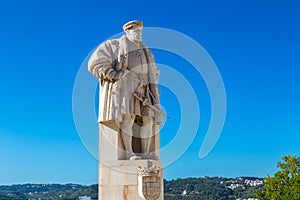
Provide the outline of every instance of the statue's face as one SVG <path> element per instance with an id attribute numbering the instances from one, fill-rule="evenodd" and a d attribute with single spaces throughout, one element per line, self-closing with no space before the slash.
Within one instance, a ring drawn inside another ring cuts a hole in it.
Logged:
<path id="1" fill-rule="evenodd" d="M 135 42 L 141 42 L 142 40 L 142 27 L 133 27 L 130 29 L 126 30 L 126 34 L 128 39 Z"/>

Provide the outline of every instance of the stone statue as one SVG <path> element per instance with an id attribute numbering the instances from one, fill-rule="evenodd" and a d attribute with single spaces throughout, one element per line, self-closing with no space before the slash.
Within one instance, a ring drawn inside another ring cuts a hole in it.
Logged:
<path id="1" fill-rule="evenodd" d="M 149 48 L 144 45 L 142 41 L 142 31 L 144 24 L 142 21 L 134 20 L 123 25 L 123 29 L 125 33 L 121 38 L 117 39 L 108 40 L 100 45 L 91 56 L 88 65 L 88 69 L 92 74 L 100 79 L 100 85 L 99 122 L 109 127 L 117 127 L 122 139 L 126 155 L 126 160 L 153 159 L 157 159 L 150 149 L 150 142 L 152 136 L 157 133 L 162 122 L 162 114 L 160 106 L 158 83 L 158 77 L 160 72 L 154 63 L 154 58 Z M 133 135 L 139 135 L 140 141 L 140 152 L 134 152 L 133 147 Z M 138 128 L 133 127 L 138 126 Z"/>

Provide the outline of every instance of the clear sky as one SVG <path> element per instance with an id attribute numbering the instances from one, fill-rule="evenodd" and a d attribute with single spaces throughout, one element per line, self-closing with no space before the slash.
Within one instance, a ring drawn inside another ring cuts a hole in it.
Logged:
<path id="1" fill-rule="evenodd" d="M 83 145 L 73 121 L 72 94 L 76 75 L 83 61 L 96 46 L 108 38 L 122 31 L 121 27 L 126 22 L 133 19 L 139 19 L 145 21 L 145 27 L 158 27 L 171 29 L 184 34 L 201 44 L 214 61 L 220 73 L 226 90 L 227 108 L 225 124 L 218 142 L 209 154 L 200 160 L 198 155 L 211 118 L 211 104 L 207 86 L 200 75 L 191 66 L 186 59 L 172 53 L 157 49 L 153 49 L 157 63 L 168 66 L 182 74 L 195 91 L 201 115 L 196 133 L 185 129 L 180 131 L 188 136 L 197 134 L 192 143 L 182 156 L 167 166 L 164 171 L 166 180 L 181 177 L 219 176 L 233 177 L 242 176 L 256 176 L 263 177 L 268 173 L 273 174 L 276 170 L 276 164 L 285 154 L 300 154 L 300 68 L 300 3 L 296 0 L 266 0 L 224 1 L 220 0 L 204 1 L 200 0 L 172 1 L 98 1 L 94 0 L 80 1 L 35 0 L 21 1 L 11 0 L 0 3 L 0 160 L 0 184 L 29 183 L 75 183 L 88 184 L 97 183 L 97 160 Z M 162 91 L 162 105 L 172 118 L 166 122 L 161 134 L 162 148 L 173 141 L 186 116 L 182 120 L 181 100 L 168 87 L 160 86 Z M 174 152 L 170 149 L 161 156 L 164 163 Z M 163 74 L 165 78 L 173 79 L 176 88 L 176 76 Z M 191 124 L 196 119 L 190 118 Z M 186 99 L 193 98 L 187 94 Z M 96 80 L 91 75 L 89 79 Z"/>

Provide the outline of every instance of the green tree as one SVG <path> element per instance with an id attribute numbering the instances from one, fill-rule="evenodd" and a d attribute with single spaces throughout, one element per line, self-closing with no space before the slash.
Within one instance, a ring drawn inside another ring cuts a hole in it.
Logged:
<path id="1" fill-rule="evenodd" d="M 274 178 L 269 175 L 268 174 L 265 178 L 264 190 L 256 192 L 256 197 L 260 200 L 300 200 L 300 157 L 296 157 L 296 155 L 292 156 L 288 155 L 282 157 L 282 162 L 278 162 L 277 166 L 281 169 L 274 174 Z"/>

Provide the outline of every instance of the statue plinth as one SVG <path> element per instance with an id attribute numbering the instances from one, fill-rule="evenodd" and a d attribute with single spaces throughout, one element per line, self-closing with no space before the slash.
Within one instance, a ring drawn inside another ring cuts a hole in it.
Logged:
<path id="1" fill-rule="evenodd" d="M 163 200 L 163 164 L 158 160 L 125 160 L 125 152 L 122 143 L 122 139 L 117 131 L 102 124 L 100 124 L 99 135 L 100 152 L 99 153 L 99 186 L 98 199 L 101 200 L 153 200 Z M 159 135 L 155 135 L 152 144 L 154 147 L 159 145 Z M 155 152 L 157 158 L 159 158 L 159 153 Z"/>
<path id="2" fill-rule="evenodd" d="M 144 178 L 138 174 L 137 166 L 145 167 L 149 166 L 149 162 L 150 163 L 161 168 L 162 169 L 162 163 L 159 161 L 141 160 L 137 160 L 131 161 L 126 160 L 122 161 L 108 162 L 105 164 L 99 164 L 99 200 L 142 200 L 146 199 L 142 197 L 139 194 L 143 186 L 143 182 L 139 182 L 139 178 Z M 162 170 L 156 175 L 160 178 L 156 184 L 159 185 L 159 188 L 155 188 L 155 194 L 159 194 L 158 200 L 163 200 L 163 175 Z M 148 190 L 153 188 L 150 184 Z M 144 188 L 149 186 L 147 184 Z M 146 179 L 141 181 L 147 181 Z"/>

